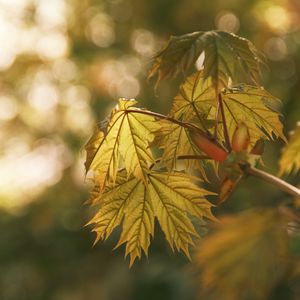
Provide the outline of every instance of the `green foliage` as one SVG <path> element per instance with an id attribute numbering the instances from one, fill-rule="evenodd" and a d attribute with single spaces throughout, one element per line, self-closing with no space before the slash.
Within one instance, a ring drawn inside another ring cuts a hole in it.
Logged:
<path id="1" fill-rule="evenodd" d="M 176 37 L 171 37 L 166 47 L 156 55 L 153 66 L 150 71 L 149 76 L 151 77 L 158 74 L 158 81 L 169 77 L 173 77 L 182 72 L 184 73 L 192 67 L 203 51 L 205 56 L 204 65 L 204 78 L 206 79 L 210 77 L 217 92 L 223 88 L 228 86 L 229 79 L 235 83 L 239 83 L 242 76 L 255 83 L 259 82 L 260 72 L 260 66 L 263 62 L 261 54 L 256 49 L 250 41 L 230 33 L 218 31 L 210 31 L 206 32 L 196 32 Z"/>

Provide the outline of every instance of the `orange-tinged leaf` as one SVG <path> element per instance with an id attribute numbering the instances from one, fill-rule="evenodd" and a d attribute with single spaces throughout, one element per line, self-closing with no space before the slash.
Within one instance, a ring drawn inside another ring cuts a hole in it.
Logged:
<path id="1" fill-rule="evenodd" d="M 195 145 L 203 152 L 213 159 L 219 162 L 223 162 L 227 159 L 228 153 L 213 141 L 201 134 L 190 128 L 189 132 L 192 140 Z"/>

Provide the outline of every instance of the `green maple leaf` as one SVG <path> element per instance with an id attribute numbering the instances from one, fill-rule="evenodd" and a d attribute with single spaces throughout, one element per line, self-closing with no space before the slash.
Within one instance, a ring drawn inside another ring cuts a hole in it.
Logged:
<path id="1" fill-rule="evenodd" d="M 162 173 L 154 171 L 148 174 L 148 183 L 146 184 L 141 180 L 127 174 L 125 170 L 119 172 L 115 182 L 108 185 L 103 192 L 98 194 L 98 197 L 94 197 L 93 204 L 100 206 L 100 209 L 89 223 L 94 225 L 93 231 L 97 232 L 97 237 L 96 241 L 106 239 L 118 225 L 122 226 L 121 236 L 117 246 L 126 243 L 126 256 L 130 254 L 130 265 L 132 265 L 136 258 L 140 258 L 143 252 L 147 255 L 151 237 L 154 232 L 154 221 L 156 217 L 172 249 L 182 250 L 189 257 L 189 245 L 193 245 L 192 237 L 198 235 L 189 217 L 194 215 L 200 219 L 204 217 L 214 220 L 211 210 L 212 205 L 204 197 L 212 193 L 194 184 L 189 176 L 183 173 L 176 172 L 172 173 Z"/>
<path id="2" fill-rule="evenodd" d="M 163 79 L 176 76 L 181 72 L 184 73 L 193 66 L 201 53 L 204 52 L 205 56 L 204 63 L 204 79 L 211 77 L 214 87 L 218 91 L 227 86 L 230 78 L 233 83 L 240 82 L 239 78 L 244 75 L 245 78 L 250 78 L 251 82 L 258 83 L 260 75 L 260 65 L 263 61 L 261 56 L 250 41 L 227 32 L 217 31 L 212 31 L 204 32 L 200 31 L 180 36 L 172 36 L 165 48 L 158 53 L 155 57 L 153 65 L 149 73 L 149 77 L 158 75 L 157 83 Z"/>
<path id="3" fill-rule="evenodd" d="M 291 137 L 288 144 L 287 145 L 283 152 L 279 162 L 280 169 L 280 173 L 281 175 L 284 173 L 289 173 L 293 171 L 296 172 L 300 169 L 300 124 L 298 123 L 296 128 L 295 130 L 291 132 Z"/>

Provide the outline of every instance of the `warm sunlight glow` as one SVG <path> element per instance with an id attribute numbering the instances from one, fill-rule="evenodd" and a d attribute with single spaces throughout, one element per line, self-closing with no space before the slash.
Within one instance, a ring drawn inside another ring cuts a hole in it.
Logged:
<path id="1" fill-rule="evenodd" d="M 290 24 L 290 20 L 288 12 L 282 7 L 280 6 L 272 6 L 268 8 L 267 8 L 264 14 L 265 19 L 269 26 L 276 32 L 281 33 L 285 33 L 289 28 Z"/>
<path id="2" fill-rule="evenodd" d="M 41 139 L 36 142 L 37 146 L 33 149 L 24 153 L 17 148 L 19 147 L 23 148 L 23 143 L 16 140 L 11 144 L 7 154 L 0 159 L 1 168 L 0 171 L 0 196 L 8 201 L 0 202 L 0 206 L 6 205 L 12 207 L 22 205 L 29 201 L 32 194 L 39 194 L 45 187 L 50 186 L 58 182 L 61 178 L 63 169 L 67 166 L 68 162 L 66 158 L 68 154 L 66 147 L 62 144 L 56 144 L 52 141 L 48 139 Z M 18 201 L 11 201 L 12 198 L 18 199 Z"/>

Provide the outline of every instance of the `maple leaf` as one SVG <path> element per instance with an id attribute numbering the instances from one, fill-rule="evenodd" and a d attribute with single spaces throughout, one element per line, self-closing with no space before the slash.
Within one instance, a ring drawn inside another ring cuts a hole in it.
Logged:
<path id="1" fill-rule="evenodd" d="M 128 173 L 124 170 L 120 172 L 119 171 L 115 184 L 108 185 L 105 191 L 94 200 L 94 204 L 100 203 L 100 210 L 88 224 L 95 224 L 94 230 L 97 234 L 96 241 L 106 239 L 118 225 L 121 225 L 123 219 L 123 227 L 120 239 L 117 246 L 118 246 L 126 242 L 126 256 L 130 253 L 130 266 L 137 257 L 141 257 L 142 250 L 147 254 L 150 243 L 150 236 L 153 236 L 154 228 L 154 219 L 153 206 L 150 198 L 142 181 L 132 176 L 128 178 Z"/>
<path id="2" fill-rule="evenodd" d="M 120 99 L 119 104 L 112 113 L 105 136 L 98 128 L 86 146 L 87 157 L 86 164 L 87 169 L 93 170 L 97 175 L 98 185 L 101 190 L 107 183 L 115 181 L 117 172 L 119 167 L 120 158 L 123 158 L 125 167 L 130 175 L 132 172 L 136 177 L 146 181 L 146 177 L 149 170 L 148 164 L 154 161 L 149 145 L 154 140 L 155 133 L 160 127 L 153 116 L 140 114 L 138 112 L 128 111 L 129 108 L 138 102 L 131 100 Z"/>
<path id="3" fill-rule="evenodd" d="M 260 138 L 273 139 L 273 136 L 282 138 L 285 142 L 286 139 L 282 131 L 283 127 L 279 118 L 280 114 L 273 108 L 281 102 L 261 87 L 245 85 L 240 85 L 235 87 L 224 89 L 221 94 L 221 98 L 224 108 L 224 115 L 230 138 L 233 136 L 236 126 L 240 123 L 245 123 L 249 131 L 252 145 Z M 172 113 L 176 116 L 182 116 L 184 113 L 189 115 L 198 112 L 198 115 L 206 115 L 207 120 L 212 120 L 216 118 L 216 113 L 219 105 L 214 96 L 214 89 L 211 83 L 210 79 L 206 80 L 204 78 L 203 72 L 197 72 L 187 78 L 185 83 L 181 85 L 179 93 L 174 99 L 174 103 L 172 109 Z M 222 126 L 218 126 L 218 134 L 223 139 L 223 133 Z M 199 120 L 199 126 L 204 123 Z M 222 120 L 218 120 L 218 125 Z"/>
<path id="4" fill-rule="evenodd" d="M 202 270 L 202 275 L 203 287 L 207 292 L 212 294 L 214 299 L 236 300 L 247 299 L 258 299 L 262 300 L 268 298 L 269 293 L 284 275 L 287 269 L 287 265 L 283 258 L 288 254 L 288 248 L 287 233 L 285 229 L 285 221 L 278 211 L 269 208 L 265 210 L 256 210 L 244 212 L 237 215 L 224 217 L 220 219 L 220 225 L 212 235 L 208 236 L 204 239 L 199 247 L 198 258 L 198 262 Z"/>
<path id="5" fill-rule="evenodd" d="M 205 196 L 213 193 L 199 187 L 192 182 L 190 177 L 186 174 L 177 172 L 171 173 L 161 173 L 153 170 L 148 176 L 148 184 L 146 185 L 143 181 L 132 176 L 128 176 L 127 171 L 123 170 L 118 173 L 115 184 L 110 183 L 103 192 L 98 194 L 98 197 L 94 197 L 93 205 L 100 204 L 100 209 L 88 224 L 94 224 L 94 230 L 97 234 L 96 241 L 106 239 L 118 225 L 122 225 L 121 237 L 117 245 L 117 247 L 126 242 L 126 251 L 125 256 L 130 255 L 130 265 L 132 265 L 136 258 L 141 258 L 142 251 L 147 255 L 151 237 L 154 232 L 154 221 L 156 216 L 167 240 L 173 249 L 183 250 L 186 255 L 189 256 L 189 251 L 188 247 L 193 244 L 192 236 L 198 236 L 189 216 L 195 216 L 201 219 L 205 217 L 212 220 L 215 220 L 211 212 L 212 204 L 205 199 Z"/>
<path id="6" fill-rule="evenodd" d="M 252 82 L 257 83 L 260 76 L 260 64 L 263 63 L 262 57 L 249 40 L 237 36 L 231 33 L 219 31 L 212 31 L 204 32 L 200 31 L 179 36 L 172 36 L 164 49 L 163 49 L 155 56 L 153 65 L 149 72 L 149 77 L 158 75 L 157 82 L 169 77 L 174 77 L 181 72 L 185 73 L 189 69 L 194 65 L 200 54 L 204 51 L 205 56 L 204 63 L 204 79 L 211 77 L 216 90 L 220 91 L 223 87 L 227 87 L 229 79 L 236 83 L 238 78 L 244 75 L 245 78 L 249 78 Z"/>
<path id="7" fill-rule="evenodd" d="M 232 137 L 235 131 L 236 127 L 239 123 L 244 123 L 247 127 L 249 131 L 251 143 L 252 145 L 258 140 L 263 137 L 270 140 L 274 139 L 274 137 L 279 138 L 286 142 L 286 138 L 283 133 L 283 126 L 279 118 L 280 114 L 274 109 L 281 101 L 273 96 L 261 87 L 258 87 L 246 85 L 241 85 L 233 88 L 225 89 L 222 95 L 222 100 L 224 104 L 224 110 L 227 127 L 230 137 Z"/>
<path id="8" fill-rule="evenodd" d="M 279 162 L 280 170 L 279 172 L 281 176 L 284 173 L 289 173 L 293 171 L 296 172 L 300 169 L 300 123 L 297 123 L 297 126 L 295 130 L 291 132 L 291 137 L 288 144 L 287 145 L 283 152 Z"/>
<path id="9" fill-rule="evenodd" d="M 161 227 L 172 249 L 176 248 L 178 251 L 182 250 L 189 258 L 189 245 L 193 245 L 192 236 L 199 237 L 189 217 L 189 215 L 195 216 L 199 218 L 205 217 L 212 220 L 216 220 L 212 214 L 211 211 L 212 204 L 203 197 L 212 193 L 195 185 L 187 174 L 176 172 L 170 174 L 155 172 L 150 178 L 149 192 L 155 207 L 155 214 L 157 217 Z"/>
<path id="10" fill-rule="evenodd" d="M 88 141 L 85 146 L 86 154 L 87 154 L 86 157 L 85 166 L 86 172 L 88 171 L 96 153 L 98 148 L 102 142 L 104 138 L 104 134 L 101 130 L 99 126 L 96 126 L 93 134 Z"/>
<path id="11" fill-rule="evenodd" d="M 199 150 L 193 143 L 189 135 L 189 130 L 177 124 L 169 123 L 171 122 L 164 120 L 160 121 L 161 128 L 157 133 L 156 142 L 157 146 L 164 150 L 163 154 L 160 161 L 163 164 L 170 170 L 178 168 L 178 160 L 181 156 L 185 157 L 184 161 L 184 165 L 186 169 L 195 169 L 199 170 L 203 178 L 207 180 L 203 166 L 204 161 L 205 159 L 203 154 Z M 187 159 L 187 156 L 192 156 L 191 159 Z M 202 155 L 204 159 L 199 159 Z M 196 158 L 192 158 L 194 156 Z"/>
<path id="12" fill-rule="evenodd" d="M 206 129 L 208 128 L 207 117 L 210 112 L 212 104 L 216 101 L 216 95 L 215 91 L 212 87 L 211 79 L 204 79 L 202 71 L 195 73 L 187 78 L 184 83 L 180 86 L 178 95 L 175 96 L 170 114 L 171 116 L 185 121 L 189 121 L 194 119 L 198 120 L 197 125 Z M 198 106 L 199 102 L 202 105 Z"/>

